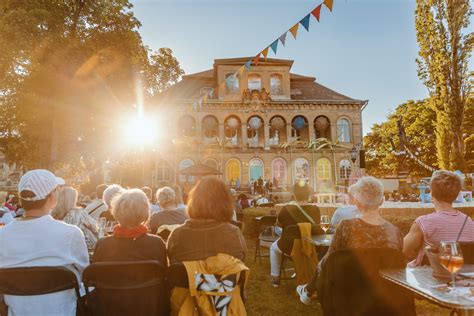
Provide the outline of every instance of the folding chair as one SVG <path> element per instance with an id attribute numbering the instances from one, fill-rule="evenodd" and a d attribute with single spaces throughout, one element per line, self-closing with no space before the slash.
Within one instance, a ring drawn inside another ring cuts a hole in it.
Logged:
<path id="1" fill-rule="evenodd" d="M 38 267 L 29 267 L 7 268 L 0 269 L 0 293 L 7 295 L 24 296 L 43 295 L 74 289 L 77 298 L 78 314 L 85 312 L 84 306 L 80 298 L 79 284 L 75 273 L 65 267 L 51 267 L 42 266 Z"/>
<path id="2" fill-rule="evenodd" d="M 169 307 L 168 297 L 165 282 L 165 271 L 161 264 L 157 261 L 150 260 L 148 261 L 114 262 L 105 262 L 93 263 L 84 270 L 83 275 L 83 282 L 86 289 L 86 306 L 90 315 L 167 315 Z M 89 289 L 94 288 L 92 292 Z"/>
<path id="3" fill-rule="evenodd" d="M 261 257 L 269 257 L 269 252 L 262 254 L 261 247 L 269 248 L 273 242 L 275 242 L 279 237 L 275 230 L 275 227 L 277 219 L 277 215 L 268 215 L 266 216 L 262 216 L 254 218 L 254 221 L 257 223 L 259 235 L 256 241 L 256 245 L 254 258 L 254 262 L 256 262 L 258 256 L 259 264 L 261 264 Z"/>

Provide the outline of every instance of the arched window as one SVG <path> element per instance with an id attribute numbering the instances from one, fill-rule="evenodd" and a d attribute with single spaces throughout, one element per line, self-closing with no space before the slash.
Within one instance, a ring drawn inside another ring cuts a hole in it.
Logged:
<path id="1" fill-rule="evenodd" d="M 218 164 L 216 160 L 211 158 L 209 158 L 205 160 L 204 164 L 216 170 L 219 170 Z"/>
<path id="2" fill-rule="evenodd" d="M 236 73 L 229 73 L 225 75 L 226 89 L 226 93 L 239 93 L 239 79 L 237 75 L 234 74 Z"/>
<path id="3" fill-rule="evenodd" d="M 231 116 L 225 119 L 225 136 L 228 142 L 231 146 L 237 146 L 238 142 L 241 137 L 241 123 L 240 119 L 236 116 Z"/>
<path id="4" fill-rule="evenodd" d="M 249 148 L 254 148 L 263 147 L 264 145 L 264 123 L 261 117 L 257 116 L 253 116 L 248 119 L 247 124 L 247 139 Z"/>
<path id="5" fill-rule="evenodd" d="M 273 95 L 282 95 L 283 93 L 282 80 L 282 76 L 278 74 L 272 74 L 270 80 L 270 94 Z"/>
<path id="6" fill-rule="evenodd" d="M 340 179 L 349 179 L 351 172 L 351 163 L 349 160 L 345 159 L 344 159 L 340 161 L 339 166 L 339 173 Z"/>
<path id="7" fill-rule="evenodd" d="M 181 117 L 178 122 L 179 135 L 182 136 L 190 137 L 195 136 L 196 128 L 196 123 L 195 119 L 191 116 L 190 115 L 186 115 L 182 117 Z"/>
<path id="8" fill-rule="evenodd" d="M 257 74 L 249 74 L 248 77 L 248 88 L 250 91 L 255 90 L 261 91 L 261 76 Z"/>
<path id="9" fill-rule="evenodd" d="M 241 172 L 240 161 L 236 159 L 232 158 L 227 161 L 226 172 L 227 181 L 232 182 L 236 182 L 241 179 Z"/>
<path id="10" fill-rule="evenodd" d="M 320 158 L 317 162 L 317 176 L 319 180 L 330 180 L 331 178 L 331 164 L 328 158 Z"/>
<path id="11" fill-rule="evenodd" d="M 281 158 L 277 158 L 272 161 L 272 177 L 273 185 L 276 187 L 280 187 L 286 185 L 286 161 Z"/>
<path id="12" fill-rule="evenodd" d="M 302 181 L 300 180 L 307 181 L 309 178 L 310 170 L 310 166 L 308 160 L 304 158 L 296 158 L 294 162 L 294 178 L 295 182 L 298 181 Z"/>
<path id="13" fill-rule="evenodd" d="M 262 160 L 257 158 L 254 158 L 249 161 L 249 177 L 251 181 L 253 180 L 257 180 L 264 177 L 264 165 Z"/>
<path id="14" fill-rule="evenodd" d="M 315 135 L 316 139 L 321 138 L 325 138 L 329 140 L 331 140 L 331 129 L 330 120 L 325 116 L 317 116 L 314 121 L 314 125 Z"/>
<path id="15" fill-rule="evenodd" d="M 171 179 L 171 168 L 169 164 L 163 159 L 161 159 L 157 162 L 156 167 L 156 181 L 159 182 L 169 182 Z"/>
<path id="16" fill-rule="evenodd" d="M 182 160 L 179 163 L 179 170 L 182 170 L 193 165 L 195 165 L 194 164 L 193 160 L 187 158 Z M 194 179 L 194 177 L 192 176 L 180 175 L 180 181 L 184 182 L 185 181 L 193 181 Z"/>
<path id="17" fill-rule="evenodd" d="M 270 123 L 270 130 L 269 145 L 272 146 L 279 146 L 280 143 L 282 143 L 286 142 L 287 136 L 286 122 L 285 121 L 283 117 L 279 116 L 275 116 L 271 118 Z"/>
<path id="18" fill-rule="evenodd" d="M 350 128 L 350 124 L 348 120 L 344 118 L 337 120 L 337 138 L 339 142 L 351 142 Z"/>
<path id="19" fill-rule="evenodd" d="M 204 117 L 202 121 L 202 131 L 204 142 L 205 143 L 207 144 L 215 142 L 216 139 L 215 139 L 218 135 L 219 131 L 218 130 L 219 125 L 218 120 L 215 116 L 209 115 L 205 117 Z"/>
<path id="20" fill-rule="evenodd" d="M 294 138 L 298 138 L 298 140 L 303 141 L 309 141 L 309 131 L 307 118 L 301 115 L 297 115 L 299 116 L 294 117 L 292 121 L 292 137 Z"/>

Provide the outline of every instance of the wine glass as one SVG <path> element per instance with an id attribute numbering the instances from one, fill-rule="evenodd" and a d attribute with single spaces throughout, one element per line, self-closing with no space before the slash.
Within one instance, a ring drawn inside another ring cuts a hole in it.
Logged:
<path id="1" fill-rule="evenodd" d="M 106 224 L 107 222 L 105 217 L 100 217 L 97 223 L 97 227 L 99 235 L 99 237 L 103 237 L 105 234 Z"/>
<path id="2" fill-rule="evenodd" d="M 455 282 L 455 276 L 458 271 L 463 267 L 464 260 L 460 246 L 458 242 L 443 242 L 443 240 L 440 244 L 439 253 L 440 263 L 452 276 L 452 284 L 451 293 L 456 293 Z"/>
<path id="3" fill-rule="evenodd" d="M 323 230 L 325 235 L 325 239 L 327 239 L 326 233 L 327 231 L 330 227 L 330 217 L 327 215 L 321 215 L 320 224 L 320 225 Z"/>

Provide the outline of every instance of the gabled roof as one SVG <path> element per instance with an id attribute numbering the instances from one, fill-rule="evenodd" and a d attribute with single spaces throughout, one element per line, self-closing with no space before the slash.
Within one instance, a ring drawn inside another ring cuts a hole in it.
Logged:
<path id="1" fill-rule="evenodd" d="M 159 97 L 163 100 L 183 100 L 198 99 L 203 88 L 218 88 L 216 70 L 218 65 L 243 65 L 252 57 L 241 57 L 243 58 L 215 59 L 214 64 L 215 68 L 192 74 L 183 76 L 181 81 L 169 89 Z M 316 78 L 292 73 L 290 73 L 291 100 L 303 100 L 340 101 L 358 101 L 335 91 L 316 82 Z M 262 58 L 257 66 L 274 65 L 279 64 L 291 67 L 293 64 L 293 60 L 277 59 L 268 58 L 266 61 Z"/>

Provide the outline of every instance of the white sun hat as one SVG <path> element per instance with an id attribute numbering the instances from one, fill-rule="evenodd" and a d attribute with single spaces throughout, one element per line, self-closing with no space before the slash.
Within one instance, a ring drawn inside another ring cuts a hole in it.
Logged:
<path id="1" fill-rule="evenodd" d="M 19 193 L 20 191 L 20 199 L 28 201 L 35 201 L 42 200 L 46 199 L 49 194 L 60 185 L 64 185 L 65 181 L 61 178 L 57 177 L 50 171 L 43 169 L 37 169 L 29 171 L 22 176 L 19 183 L 18 188 Z M 26 190 L 33 192 L 36 196 L 26 198 L 21 196 L 21 192 Z"/>

